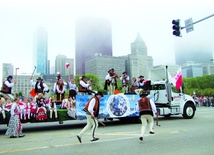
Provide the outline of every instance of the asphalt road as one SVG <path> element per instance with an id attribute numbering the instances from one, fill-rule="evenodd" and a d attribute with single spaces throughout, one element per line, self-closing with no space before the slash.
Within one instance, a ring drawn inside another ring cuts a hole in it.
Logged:
<path id="1" fill-rule="evenodd" d="M 139 141 L 139 136 L 141 124 L 133 123 L 121 123 L 118 121 L 107 121 L 105 127 L 100 126 L 97 131 L 97 136 L 101 140 L 94 142 L 90 142 L 91 136 L 90 131 L 84 135 L 82 139 L 83 143 L 81 144 L 77 141 L 76 135 L 85 126 L 85 121 L 66 121 L 63 125 L 59 125 L 57 122 L 51 123 L 43 123 L 23 124 L 25 137 L 21 138 L 12 139 L 4 135 L 7 128 L 5 125 L 0 125 L 0 154 L 21 155 L 65 155 L 69 154 L 86 155 L 140 155 L 138 154 L 152 155 L 214 155 L 214 107 L 198 107 L 194 119 L 185 119 L 180 115 L 167 118 L 163 117 L 159 119 L 159 124 L 162 126 L 155 126 L 155 135 L 150 135 L 148 129 L 143 142 Z"/>

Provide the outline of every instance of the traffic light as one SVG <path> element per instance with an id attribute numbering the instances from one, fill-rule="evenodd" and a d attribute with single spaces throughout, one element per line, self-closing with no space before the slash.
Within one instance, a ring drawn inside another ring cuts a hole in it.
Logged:
<path id="1" fill-rule="evenodd" d="M 177 20 L 173 20 L 172 22 L 173 26 L 172 27 L 173 31 L 173 35 L 178 36 L 182 37 L 181 36 L 181 32 L 180 21 L 178 18 Z"/>

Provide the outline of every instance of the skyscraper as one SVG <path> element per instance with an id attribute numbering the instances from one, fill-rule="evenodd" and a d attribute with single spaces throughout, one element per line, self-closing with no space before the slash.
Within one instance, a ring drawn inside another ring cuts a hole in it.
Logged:
<path id="1" fill-rule="evenodd" d="M 110 21 L 109 21 L 105 19 L 96 18 L 85 17 L 78 19 L 76 22 L 76 27 L 75 31 L 76 33 L 75 37 L 76 59 L 75 58 L 76 64 L 76 74 L 81 74 L 79 75 L 85 74 L 85 62 L 89 60 L 91 58 L 97 53 L 102 53 L 100 54 L 105 55 L 112 56 L 112 30 Z"/>
<path id="2" fill-rule="evenodd" d="M 60 55 L 60 54 L 56 56 L 55 63 L 55 73 L 60 72 L 61 75 L 74 75 L 74 59 L 70 58 L 68 58 L 64 55 Z M 67 62 L 69 65 L 69 66 L 67 69 L 66 64 Z"/>
<path id="3" fill-rule="evenodd" d="M 138 34 L 134 42 L 131 43 L 131 54 L 128 55 L 128 60 L 127 58 L 126 64 L 127 72 L 129 73 L 130 77 L 137 77 L 141 75 L 145 76 L 145 78 L 148 78 L 149 74 L 149 71 L 152 69 L 153 65 L 153 58 L 147 54 L 147 47 L 145 43 L 141 37 L 140 34 Z"/>
<path id="4" fill-rule="evenodd" d="M 47 42 L 48 40 L 47 33 L 44 27 L 38 27 L 36 33 L 34 44 L 34 50 L 33 63 L 34 63 L 33 65 L 37 67 L 36 72 L 39 73 L 44 74 L 48 74 L 48 49 Z"/>

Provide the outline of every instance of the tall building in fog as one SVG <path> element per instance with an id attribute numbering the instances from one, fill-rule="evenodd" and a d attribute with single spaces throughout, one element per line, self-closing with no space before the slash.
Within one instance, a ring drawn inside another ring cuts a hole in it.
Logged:
<path id="1" fill-rule="evenodd" d="M 47 33 L 44 27 L 38 27 L 36 32 L 34 44 L 34 48 L 33 61 L 33 65 L 37 67 L 36 70 L 37 73 L 46 74 L 48 74 L 49 69 L 48 60 L 48 40 Z"/>
<path id="2" fill-rule="evenodd" d="M 126 71 L 129 73 L 130 77 L 137 77 L 141 75 L 145 76 L 145 78 L 148 78 L 149 72 L 152 69 L 153 65 L 153 58 L 147 54 L 147 47 L 145 43 L 141 37 L 140 34 L 138 34 L 134 42 L 131 43 L 131 54 L 128 55 L 128 59 L 126 61 Z"/>
<path id="3" fill-rule="evenodd" d="M 104 19 L 88 17 L 83 17 L 85 18 L 81 18 L 76 21 L 75 36 L 76 60 L 75 58 L 76 66 L 76 74 L 80 74 L 81 75 L 86 73 L 85 68 L 85 62 L 89 60 L 91 58 L 97 53 L 102 53 L 100 54 L 105 55 L 112 56 L 112 30 L 110 21 Z"/>
<path id="4" fill-rule="evenodd" d="M 210 63 L 212 58 L 213 58 L 213 53 L 212 49 L 210 45 L 202 44 L 202 43 L 198 41 L 199 42 L 192 42 L 194 43 L 189 42 L 185 41 L 187 42 L 182 42 L 182 44 L 178 44 L 175 51 L 175 56 L 176 64 L 179 65 L 183 65 L 191 61 L 197 63 L 201 63 L 205 64 Z"/>
<path id="5" fill-rule="evenodd" d="M 74 75 L 74 59 L 70 58 L 68 58 L 64 55 L 60 55 L 60 54 L 56 56 L 55 63 L 55 75 L 57 72 L 61 72 L 59 73 L 63 76 L 64 75 Z M 68 62 L 70 65 L 67 69 L 66 65 Z"/>

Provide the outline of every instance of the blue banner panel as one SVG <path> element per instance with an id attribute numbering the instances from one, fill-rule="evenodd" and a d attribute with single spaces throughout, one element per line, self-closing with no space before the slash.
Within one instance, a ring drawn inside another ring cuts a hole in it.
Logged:
<path id="1" fill-rule="evenodd" d="M 139 112 L 136 111 L 136 109 L 137 103 L 139 99 L 139 95 L 133 94 L 125 94 L 127 95 L 122 94 L 119 94 L 115 95 L 104 95 L 100 100 L 100 105 L 99 118 L 111 118 L 128 117 L 139 116 Z M 77 95 L 76 98 L 76 104 L 77 114 L 76 112 L 77 119 L 84 119 L 86 118 L 86 114 L 84 110 L 83 110 L 85 106 L 88 101 L 92 96 L 93 95 Z"/>

